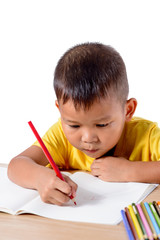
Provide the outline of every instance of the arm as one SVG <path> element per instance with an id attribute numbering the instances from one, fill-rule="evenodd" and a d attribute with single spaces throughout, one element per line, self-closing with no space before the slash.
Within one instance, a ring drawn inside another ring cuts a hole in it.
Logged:
<path id="1" fill-rule="evenodd" d="M 26 188 L 30 188 L 38 190 L 42 200 L 45 202 L 60 205 L 70 200 L 69 195 L 71 194 L 75 197 L 77 186 L 74 182 L 72 182 L 70 178 L 64 176 L 66 183 L 58 178 L 53 170 L 44 166 L 47 165 L 48 161 L 45 156 L 41 148 L 36 146 L 31 146 L 23 152 L 11 160 L 8 167 L 8 176 L 10 180 L 21 186 Z"/>
<path id="2" fill-rule="evenodd" d="M 115 181 L 122 182 L 137 182 L 156 183 L 160 183 L 160 163 L 159 161 L 155 162 L 147 162 L 137 161 L 133 162 L 128 160 L 124 158 L 112 157 L 104 157 L 99 159 L 95 159 L 91 167 L 91 172 L 94 176 L 98 176 L 101 180 L 113 182 Z"/>

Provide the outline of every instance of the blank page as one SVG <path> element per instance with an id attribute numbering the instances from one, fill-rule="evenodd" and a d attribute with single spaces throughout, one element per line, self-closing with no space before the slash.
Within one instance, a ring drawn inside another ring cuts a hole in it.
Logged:
<path id="1" fill-rule="evenodd" d="M 62 220 L 66 220 L 80 222 L 84 222 L 106 224 L 117 224 L 121 221 L 121 217 L 120 210 L 133 202 L 137 203 L 143 200 L 157 185 L 153 184 L 137 183 L 111 183 L 105 182 L 87 173 L 77 172 L 71 176 L 72 180 L 78 184 L 78 187 L 76 199 L 77 205 L 75 206 L 72 201 L 68 201 L 70 202 L 64 206 L 59 206 L 48 204 L 43 203 L 39 196 L 35 199 L 27 206 L 25 206 L 25 209 L 35 214 L 50 218 Z"/>
<path id="2" fill-rule="evenodd" d="M 132 202 L 137 203 L 141 201 L 157 186 L 156 184 L 134 183 L 113 183 L 105 182 L 87 173 L 79 172 L 75 173 L 69 177 L 78 184 L 78 187 L 76 199 L 77 205 L 75 206 L 71 200 L 66 205 L 62 206 L 58 206 L 50 204 L 47 204 L 41 201 L 40 197 L 36 191 L 22 188 L 10 182 L 7 178 L 6 173 L 1 174 L 3 171 L 0 167 L 0 207 L 7 207 L 16 205 L 16 208 L 20 208 L 28 212 L 42 216 L 54 219 L 73 221 L 80 222 L 84 222 L 106 224 L 116 224 L 121 221 L 121 217 L 120 210 L 132 203 Z"/>

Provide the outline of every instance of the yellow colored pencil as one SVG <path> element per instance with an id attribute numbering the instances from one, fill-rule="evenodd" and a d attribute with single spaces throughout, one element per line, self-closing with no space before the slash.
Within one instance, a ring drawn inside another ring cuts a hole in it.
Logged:
<path id="1" fill-rule="evenodd" d="M 147 211 L 143 202 L 140 203 L 140 204 L 144 214 L 147 220 L 153 234 L 154 239 L 157 239 L 157 234 L 156 233 L 153 225 Z"/>
<path id="2" fill-rule="evenodd" d="M 141 229 L 135 214 L 132 206 L 133 205 L 129 205 L 128 208 L 133 222 L 136 230 L 139 238 L 140 240 L 144 240 L 144 237 Z"/>

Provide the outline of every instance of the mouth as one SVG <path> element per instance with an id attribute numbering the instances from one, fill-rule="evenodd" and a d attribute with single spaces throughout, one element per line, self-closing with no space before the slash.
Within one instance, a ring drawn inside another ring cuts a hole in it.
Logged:
<path id="1" fill-rule="evenodd" d="M 98 149 L 90 149 L 92 150 L 88 149 L 85 149 L 83 150 L 89 153 L 94 153 L 98 151 Z"/>

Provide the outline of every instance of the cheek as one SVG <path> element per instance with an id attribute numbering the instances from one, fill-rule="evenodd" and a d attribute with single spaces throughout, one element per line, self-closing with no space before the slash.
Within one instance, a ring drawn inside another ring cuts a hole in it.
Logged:
<path id="1" fill-rule="evenodd" d="M 117 126 L 117 128 L 115 132 L 113 134 L 113 141 L 117 142 L 115 143 L 117 144 L 122 134 L 124 126 L 122 123 L 121 125 Z"/>
<path id="2" fill-rule="evenodd" d="M 71 145 L 76 146 L 77 142 L 79 142 L 79 138 L 77 133 L 73 132 L 73 129 L 69 128 L 71 127 L 65 126 L 62 125 L 64 133 L 67 139 L 71 144 Z"/>
<path id="3" fill-rule="evenodd" d="M 101 138 L 101 141 L 104 145 L 113 147 L 113 146 L 117 144 L 121 136 L 123 129 L 123 127 L 115 125 L 111 127 L 109 131 L 108 130 L 104 132 Z"/>

